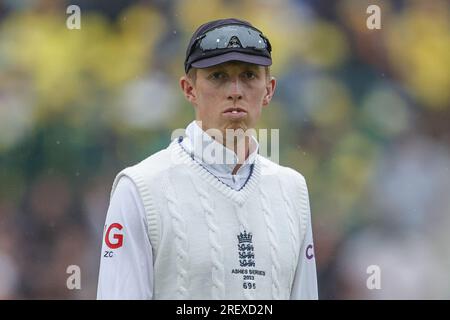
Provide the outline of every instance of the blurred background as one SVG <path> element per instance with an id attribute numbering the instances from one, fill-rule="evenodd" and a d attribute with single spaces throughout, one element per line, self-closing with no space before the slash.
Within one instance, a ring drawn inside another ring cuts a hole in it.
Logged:
<path id="1" fill-rule="evenodd" d="M 193 108 L 185 100 L 177 84 L 183 70 L 184 53 L 190 36 L 197 26 L 211 19 L 233 17 L 249 20 L 268 36 L 274 48 L 272 73 L 279 81 L 273 103 L 264 110 L 260 128 L 280 128 L 280 163 L 295 168 L 305 176 L 309 186 L 318 273 L 320 299 L 450 299 L 450 57 L 450 5 L 448 1 L 391 0 L 296 0 L 183 1 L 81 0 L 77 1 L 33 0 L 0 0 L 0 299 L 95 299 L 103 229 L 113 177 L 122 169 L 167 146 L 173 129 L 185 127 L 194 117 Z M 73 3 L 81 8 L 81 30 L 66 28 L 67 7 Z M 366 25 L 369 4 L 377 4 L 381 9 L 381 30 L 369 30 Z M 78 265 L 81 269 L 81 290 L 67 290 L 68 265 Z M 369 290 L 366 286 L 370 265 L 380 266 L 381 290 Z"/>

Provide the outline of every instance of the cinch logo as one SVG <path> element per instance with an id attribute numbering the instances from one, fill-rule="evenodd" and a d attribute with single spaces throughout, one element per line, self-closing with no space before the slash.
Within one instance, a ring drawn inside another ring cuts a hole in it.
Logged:
<path id="1" fill-rule="evenodd" d="M 119 233 L 113 233 L 112 238 L 116 240 L 116 241 L 111 242 L 111 230 L 114 229 L 118 229 L 119 231 L 123 229 L 122 225 L 118 223 L 112 223 L 108 228 L 105 235 L 105 242 L 108 247 L 112 249 L 115 249 L 120 248 L 123 244 L 123 235 Z"/>

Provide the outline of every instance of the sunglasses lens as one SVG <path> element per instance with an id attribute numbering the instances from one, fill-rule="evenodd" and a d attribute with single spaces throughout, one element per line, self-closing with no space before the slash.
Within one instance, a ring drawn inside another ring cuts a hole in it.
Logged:
<path id="1" fill-rule="evenodd" d="M 261 50 L 268 49 L 267 43 L 261 34 L 257 31 L 247 27 L 241 26 L 231 25 L 228 26 L 217 28 L 206 33 L 199 41 L 199 48 L 204 51 L 229 48 L 249 48 Z"/>

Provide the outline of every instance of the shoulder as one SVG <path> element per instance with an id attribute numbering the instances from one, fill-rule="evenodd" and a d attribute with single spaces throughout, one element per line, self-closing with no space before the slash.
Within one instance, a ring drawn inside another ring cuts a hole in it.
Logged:
<path id="1" fill-rule="evenodd" d="M 133 181 L 128 176 L 124 175 L 118 179 L 116 187 L 116 191 L 114 195 L 116 198 L 135 197 L 138 193 L 138 191 Z"/>
<path id="2" fill-rule="evenodd" d="M 108 212 L 109 215 L 117 215 L 129 218 L 133 216 L 133 212 L 140 212 L 134 216 L 139 217 L 138 216 L 144 217 L 143 210 L 143 204 L 140 197 L 138 189 L 134 182 L 127 176 L 125 175 L 120 177 L 116 183 L 116 187 L 112 195 L 111 193 L 110 206 Z M 123 212 L 124 208 L 126 208 L 126 212 Z"/>

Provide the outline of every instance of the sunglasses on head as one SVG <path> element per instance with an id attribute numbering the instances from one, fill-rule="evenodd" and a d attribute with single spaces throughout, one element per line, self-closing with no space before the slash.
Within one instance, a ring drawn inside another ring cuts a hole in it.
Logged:
<path id="1" fill-rule="evenodd" d="M 221 27 L 215 28 L 196 38 L 191 48 L 190 55 L 194 50 L 199 49 L 203 52 L 220 49 L 230 49 L 234 48 L 251 49 L 259 51 L 266 51 L 271 52 L 271 45 L 267 38 L 259 31 L 250 27 L 241 25 L 229 25 Z"/>

